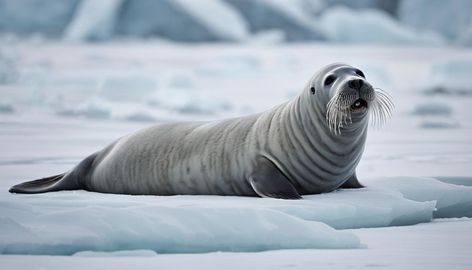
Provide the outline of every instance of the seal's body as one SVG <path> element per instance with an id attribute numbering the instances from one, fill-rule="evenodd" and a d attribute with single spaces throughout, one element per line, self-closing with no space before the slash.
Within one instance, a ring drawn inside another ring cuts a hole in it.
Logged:
<path id="1" fill-rule="evenodd" d="M 19 184 L 11 188 L 10 192 L 25 193 L 36 193 L 61 190 L 82 189 L 106 193 L 168 195 L 225 195 L 256 196 L 295 199 L 304 194 L 313 194 L 332 191 L 340 187 L 362 187 L 357 180 L 355 170 L 361 158 L 366 139 L 370 109 L 377 118 L 383 119 L 385 110 L 390 113 L 390 102 L 383 93 L 373 89 L 363 76 L 361 71 L 346 65 L 336 64 L 325 68 L 312 78 L 301 94 L 292 100 L 260 114 L 214 122 L 193 122 L 157 125 L 121 138 L 103 150 L 88 157 L 68 173 Z"/>

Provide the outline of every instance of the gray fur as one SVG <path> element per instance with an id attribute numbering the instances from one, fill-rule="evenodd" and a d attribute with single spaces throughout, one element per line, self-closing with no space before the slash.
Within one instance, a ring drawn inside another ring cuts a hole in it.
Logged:
<path id="1" fill-rule="evenodd" d="M 355 176 L 355 169 L 361 158 L 367 134 L 368 112 L 357 113 L 350 116 L 352 122 L 336 127 L 336 133 L 328 126 L 327 115 L 327 103 L 340 91 L 346 91 L 353 95 L 372 98 L 371 86 L 364 80 L 365 89 L 355 92 L 347 87 L 347 82 L 352 79 L 363 79 L 349 65 L 335 64 L 324 68 L 310 80 L 301 94 L 292 100 L 260 114 L 214 122 L 193 122 L 157 125 L 124 137 L 79 165 L 65 176 L 62 181 L 74 182 L 70 186 L 98 192 L 125 194 L 148 194 L 157 195 L 194 194 L 255 196 L 260 195 L 281 198 L 293 198 L 300 194 L 313 194 L 334 191 L 354 176 L 353 187 L 361 187 Z M 336 74 L 337 78 L 333 85 L 325 86 L 323 82 L 328 74 Z M 12 188 L 12 192 L 22 193 L 21 184 Z M 39 192 L 51 191 L 60 189 L 49 188 Z M 256 185 L 257 193 L 252 187 Z"/>

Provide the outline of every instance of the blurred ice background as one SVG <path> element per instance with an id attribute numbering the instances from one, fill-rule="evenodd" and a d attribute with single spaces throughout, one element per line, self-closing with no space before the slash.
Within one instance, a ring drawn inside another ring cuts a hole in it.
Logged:
<path id="1" fill-rule="evenodd" d="M 108 251 L 131 249 L 145 249 L 162 252 L 188 252 L 205 252 L 219 250 L 255 251 L 278 248 L 359 248 L 366 241 L 374 247 L 390 234 L 406 236 L 409 231 L 393 228 L 377 233 L 356 228 L 409 225 L 437 218 L 471 216 L 470 188 L 462 186 L 472 184 L 472 122 L 470 110 L 472 104 L 472 1 L 466 0 L 196 0 L 0 0 L 0 207 L 0 253 L 53 254 L 76 254 L 78 258 L 93 256 L 83 250 Z M 365 153 L 358 169 L 358 176 L 374 186 L 363 193 L 339 192 L 320 197 L 314 196 L 301 203 L 265 202 L 261 207 L 251 208 L 251 199 L 230 198 L 224 201 L 213 198 L 132 198 L 75 192 L 23 198 L 7 194 L 8 187 L 20 181 L 60 173 L 69 169 L 84 157 L 123 135 L 149 125 L 172 121 L 210 120 L 239 116 L 266 110 L 297 95 L 312 74 L 325 65 L 334 62 L 344 62 L 362 69 L 371 83 L 393 95 L 396 106 L 394 116 L 382 130 L 370 130 Z M 432 225 L 432 233 L 456 232 L 448 244 L 454 246 L 471 221 L 466 219 L 463 226 L 446 222 Z M 366 258 L 390 258 L 390 266 L 401 266 L 392 254 L 405 255 L 404 246 L 398 245 L 401 252 L 379 249 L 369 252 Z M 428 261 L 445 252 L 442 237 L 431 246 Z M 238 219 L 255 220 L 252 231 L 238 226 Z M 222 216 L 235 224 L 231 232 L 221 231 L 227 223 L 216 223 Z M 129 216 L 147 221 L 138 228 L 125 222 Z M 19 260 L 0 256 L 0 266 L 16 265 Z M 175 229 L 157 216 L 148 215 L 151 210 L 175 222 Z M 472 247 L 464 241 L 456 249 L 466 253 Z M 452 185 L 430 181 L 414 177 L 435 177 Z M 222 202 L 233 208 L 233 216 L 219 207 Z M 155 256 L 153 252 L 143 251 L 128 256 Z M 199 245 L 209 239 L 219 239 L 227 235 L 229 242 L 213 241 Z M 71 223 L 78 224 L 74 235 L 67 235 Z M 207 218 L 196 224 L 192 223 L 192 216 Z M 267 232 L 267 228 L 279 227 L 281 218 L 285 227 Z M 472 261 L 460 252 L 463 265 Z M 222 265 L 235 257 L 228 257 L 220 257 Z M 322 261 L 324 256 L 310 254 L 311 258 Z M 348 257 L 347 263 L 358 263 L 356 257 Z M 287 237 L 283 235 L 284 230 L 297 231 Z M 168 243 L 168 235 L 180 235 Z M 101 233 L 96 239 L 89 235 L 97 232 Z M 344 233 L 338 229 L 356 229 Z M 115 228 L 115 221 L 124 225 Z"/>

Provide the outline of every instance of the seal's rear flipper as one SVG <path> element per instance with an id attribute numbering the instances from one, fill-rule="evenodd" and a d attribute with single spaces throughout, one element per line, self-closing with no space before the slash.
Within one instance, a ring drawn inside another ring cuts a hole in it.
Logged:
<path id="1" fill-rule="evenodd" d="M 262 197 L 267 197 L 283 199 L 300 199 L 302 198 L 295 188 L 286 177 L 271 161 L 264 157 L 260 157 L 257 162 L 255 170 L 249 178 L 249 182 L 256 193 L 258 195 Z"/>
<path id="2" fill-rule="evenodd" d="M 14 186 L 10 188 L 9 192 L 14 193 L 26 193 L 24 194 L 42 193 L 52 191 L 64 190 L 64 185 L 60 183 L 66 173 L 57 175 L 36 180 L 25 182 Z"/>
<path id="3" fill-rule="evenodd" d="M 71 171 L 66 173 L 53 176 L 31 181 L 25 182 L 14 186 L 8 190 L 12 193 L 26 193 L 24 194 L 42 193 L 54 191 L 67 190 L 86 189 L 85 183 L 89 177 L 92 167 L 93 162 L 97 156 L 97 153 L 96 153 L 89 156 L 83 160 Z"/>

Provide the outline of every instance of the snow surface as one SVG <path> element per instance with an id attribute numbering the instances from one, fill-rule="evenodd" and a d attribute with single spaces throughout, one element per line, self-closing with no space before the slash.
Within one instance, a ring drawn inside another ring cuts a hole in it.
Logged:
<path id="1" fill-rule="evenodd" d="M 168 268 L 240 269 L 245 268 L 279 269 L 290 267 L 309 269 L 316 267 L 335 269 L 378 267 L 390 269 L 469 269 L 471 264 L 471 202 L 472 122 L 469 111 L 472 104 L 471 96 L 430 90 L 432 86 L 443 85 L 435 80 L 445 74 L 441 81 L 455 83 L 462 89 L 471 89 L 465 75 L 472 53 L 467 48 L 414 46 L 406 47 L 357 45 L 292 44 L 276 45 L 187 45 L 157 42 L 94 44 L 71 44 L 13 40 L 2 40 L 2 51 L 8 67 L 1 72 L 15 71 L 13 76 L 0 85 L 0 220 L 0 246 L 3 253 L 20 253 L 24 255 L 0 255 L 1 269 L 79 269 L 86 265 L 91 269 Z M 55 174 L 68 170 L 82 158 L 125 134 L 157 122 L 218 119 L 263 111 L 298 94 L 312 73 L 327 63 L 344 61 L 362 69 L 372 84 L 387 91 L 393 96 L 396 106 L 394 116 L 382 130 L 370 130 L 365 152 L 357 173 L 367 188 L 360 190 L 343 190 L 327 194 L 307 196 L 301 201 L 230 197 L 188 196 L 159 197 L 114 195 L 75 191 L 33 195 L 16 195 L 7 193 L 8 187 L 21 181 Z M 66 254 L 75 256 L 34 256 L 25 254 Z M 204 252 L 208 254 L 163 254 L 171 252 Z M 234 253 L 229 251 L 281 250 L 275 251 Z"/>

